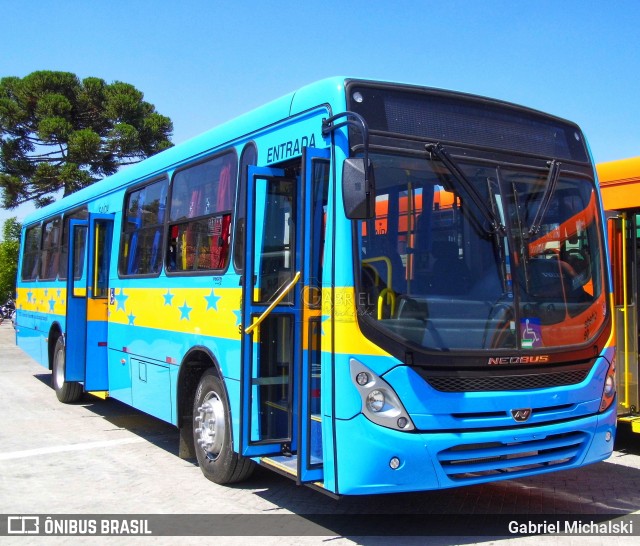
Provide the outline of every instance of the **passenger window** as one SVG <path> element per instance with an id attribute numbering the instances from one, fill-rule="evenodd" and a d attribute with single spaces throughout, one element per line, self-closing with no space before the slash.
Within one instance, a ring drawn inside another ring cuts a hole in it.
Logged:
<path id="1" fill-rule="evenodd" d="M 40 273 L 39 278 L 43 280 L 51 280 L 56 278 L 58 274 L 59 264 L 59 252 L 62 218 L 57 218 L 47 221 L 43 225 L 43 235 Z"/>
<path id="2" fill-rule="evenodd" d="M 40 251 L 41 235 L 42 231 L 40 225 L 35 225 L 26 230 L 23 259 L 22 263 L 21 278 L 23 281 L 30 280 L 37 280 L 41 254 Z"/>
<path id="3" fill-rule="evenodd" d="M 161 253 L 167 196 L 168 182 L 165 178 L 130 192 L 126 197 L 119 260 L 119 271 L 122 276 L 159 274 L 162 262 Z"/>
<path id="4" fill-rule="evenodd" d="M 229 252 L 232 210 L 235 193 L 237 170 L 237 159 L 235 153 L 229 153 L 188 168 L 178 172 L 173 179 L 170 216 L 169 237 L 166 266 L 167 270 L 178 272 L 216 270 L 225 269 L 229 259 Z"/>

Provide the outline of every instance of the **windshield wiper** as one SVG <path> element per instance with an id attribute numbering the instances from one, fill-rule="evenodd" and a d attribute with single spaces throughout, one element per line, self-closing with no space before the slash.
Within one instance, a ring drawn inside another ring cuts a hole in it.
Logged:
<path id="1" fill-rule="evenodd" d="M 549 170 L 545 186 L 544 192 L 532 224 L 529 229 L 529 236 L 533 236 L 540 230 L 543 217 L 546 213 L 558 181 L 561 163 L 554 159 L 548 162 Z"/>
<path id="2" fill-rule="evenodd" d="M 489 224 L 490 228 L 490 232 L 498 232 L 505 235 L 505 227 L 498 217 L 493 211 L 459 167 L 455 163 L 451 158 L 449 154 L 439 142 L 435 144 L 428 144 L 425 146 L 426 150 L 440 160 L 455 179 L 462 187 Z"/>

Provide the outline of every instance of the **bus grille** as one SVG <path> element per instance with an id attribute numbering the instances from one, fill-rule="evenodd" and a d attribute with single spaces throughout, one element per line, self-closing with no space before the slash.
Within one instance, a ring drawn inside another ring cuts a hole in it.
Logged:
<path id="1" fill-rule="evenodd" d="M 544 439 L 507 443 L 496 442 L 455 446 L 438 453 L 438 459 L 443 470 L 451 480 L 472 482 L 492 476 L 507 475 L 511 478 L 527 474 L 534 469 L 552 468 L 556 469 L 572 464 L 583 452 L 588 440 L 588 435 L 579 431 L 549 436 Z"/>
<path id="2" fill-rule="evenodd" d="M 425 380 L 435 389 L 442 392 L 461 392 L 496 391 L 538 389 L 577 384 L 583 381 L 589 373 L 589 369 L 582 369 L 549 373 L 541 373 L 525 375 L 485 376 L 426 376 Z"/>

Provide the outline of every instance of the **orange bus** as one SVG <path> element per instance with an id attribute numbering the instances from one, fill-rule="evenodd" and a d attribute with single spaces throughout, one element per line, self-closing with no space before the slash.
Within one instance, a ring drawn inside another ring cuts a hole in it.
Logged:
<path id="1" fill-rule="evenodd" d="M 608 219 L 609 241 L 614 288 L 617 354 L 618 410 L 619 421 L 629 422 L 633 431 L 640 434 L 640 411 L 638 378 L 640 370 L 638 355 L 639 340 L 640 284 L 640 156 L 598 164 L 597 168 L 604 208 Z"/>

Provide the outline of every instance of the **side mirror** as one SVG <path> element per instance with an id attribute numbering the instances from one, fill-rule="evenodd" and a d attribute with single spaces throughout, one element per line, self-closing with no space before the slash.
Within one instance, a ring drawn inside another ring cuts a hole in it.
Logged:
<path id="1" fill-rule="evenodd" d="M 347 158 L 343 165 L 342 182 L 344 207 L 347 218 L 352 219 L 369 219 L 374 217 L 375 211 L 375 187 L 373 165 L 369 160 L 366 170 L 364 158 Z"/>

